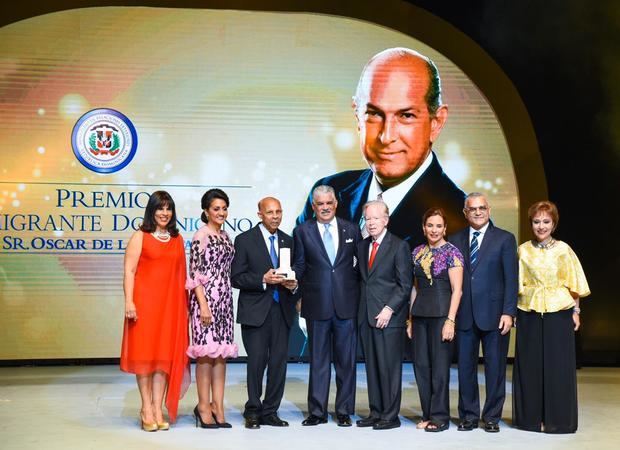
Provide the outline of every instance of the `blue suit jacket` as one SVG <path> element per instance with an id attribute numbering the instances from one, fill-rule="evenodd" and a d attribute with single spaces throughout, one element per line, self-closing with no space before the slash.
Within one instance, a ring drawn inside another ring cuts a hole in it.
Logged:
<path id="1" fill-rule="evenodd" d="M 326 320 L 336 316 L 341 319 L 356 318 L 359 300 L 359 278 L 356 252 L 357 244 L 361 239 L 359 227 L 338 217 L 337 222 L 339 237 L 339 244 L 333 267 L 329 259 L 315 220 L 310 220 L 296 227 L 293 234 L 295 252 L 293 267 L 300 285 L 302 301 L 301 315 L 308 320 Z"/>
<path id="2" fill-rule="evenodd" d="M 462 190 L 445 174 L 440 165 L 434 153 L 431 164 L 407 193 L 394 211 L 390 211 L 389 231 L 407 242 L 411 248 L 426 241 L 423 235 L 421 222 L 424 213 L 431 207 L 442 207 L 447 215 L 448 231 L 455 232 L 468 226 L 462 212 L 465 196 Z M 359 225 L 362 214 L 363 206 L 367 199 L 373 173 L 370 169 L 341 172 L 318 180 L 312 189 L 318 185 L 328 185 L 334 188 L 338 201 L 337 211 L 336 215 Z M 313 218 L 311 191 L 302 212 L 297 219 L 297 225 Z"/>
<path id="3" fill-rule="evenodd" d="M 478 253 L 476 264 L 472 267 L 470 263 L 469 240 L 469 227 L 453 235 L 449 239 L 463 254 L 465 261 L 463 281 L 463 292 L 457 316 L 457 329 L 462 330 L 468 330 L 475 324 L 482 330 L 489 331 L 498 328 L 500 318 L 503 313 L 514 317 L 516 313 L 518 286 L 518 265 L 516 239 L 512 234 L 489 223 Z"/>

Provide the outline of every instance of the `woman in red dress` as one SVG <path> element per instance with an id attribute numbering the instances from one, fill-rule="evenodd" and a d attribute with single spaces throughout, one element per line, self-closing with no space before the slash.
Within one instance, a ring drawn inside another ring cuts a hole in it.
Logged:
<path id="1" fill-rule="evenodd" d="M 125 318 L 120 367 L 123 371 L 136 374 L 142 405 L 140 413 L 142 429 L 147 431 L 168 430 L 170 425 L 164 418 L 162 407 L 164 398 L 170 421 L 175 423 L 179 402 L 190 383 L 189 360 L 185 352 L 188 345 L 188 300 L 185 288 L 186 264 L 183 239 L 176 226 L 176 217 L 174 201 L 166 191 L 156 191 L 151 196 L 146 207 L 143 223 L 130 239 L 125 254 L 124 269 Z"/>

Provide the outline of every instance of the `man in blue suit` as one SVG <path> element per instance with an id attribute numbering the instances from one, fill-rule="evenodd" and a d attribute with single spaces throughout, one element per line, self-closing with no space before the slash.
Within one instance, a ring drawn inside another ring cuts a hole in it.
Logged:
<path id="1" fill-rule="evenodd" d="M 510 331 L 516 311 L 518 287 L 518 266 L 516 240 L 512 234 L 493 225 L 490 221 L 490 208 L 484 194 L 472 193 L 467 196 L 463 212 L 470 226 L 451 237 L 450 242 L 457 246 L 465 258 L 463 293 L 456 321 L 457 333 L 459 392 L 459 431 L 469 431 L 478 427 L 480 408 L 477 372 L 479 349 L 482 342 L 485 371 L 486 398 L 482 412 L 485 432 L 498 432 L 505 396 L 505 375 Z"/>
<path id="2" fill-rule="evenodd" d="M 327 408 L 331 371 L 331 361 L 332 349 L 336 376 L 336 418 L 339 426 L 351 426 L 350 415 L 354 413 L 356 380 L 356 318 L 359 300 L 359 291 L 356 249 L 361 237 L 358 226 L 336 217 L 337 200 L 333 188 L 321 185 L 312 191 L 312 204 L 316 219 L 309 220 L 295 228 L 293 235 L 295 251 L 295 262 L 293 267 L 300 285 L 302 302 L 301 315 L 307 320 L 310 357 L 310 370 L 308 400 L 309 415 L 301 424 L 305 426 L 313 426 L 327 422 Z"/>

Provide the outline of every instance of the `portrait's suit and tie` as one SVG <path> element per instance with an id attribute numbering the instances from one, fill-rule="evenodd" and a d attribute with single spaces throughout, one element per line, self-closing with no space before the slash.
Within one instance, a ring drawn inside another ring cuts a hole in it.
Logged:
<path id="1" fill-rule="evenodd" d="M 410 249 L 425 241 L 420 224 L 425 211 L 432 207 L 438 206 L 445 210 L 451 230 L 460 230 L 468 225 L 462 214 L 462 208 L 465 197 L 463 192 L 443 171 L 435 154 L 433 152 L 431 164 L 409 191 L 406 192 L 399 205 L 391 211 L 388 229 L 391 233 L 408 242 Z M 373 173 L 370 169 L 346 171 L 323 178 L 317 181 L 316 185 L 329 185 L 333 187 L 336 193 L 338 201 L 338 207 L 336 215 L 357 224 L 361 222 L 363 205 L 367 202 L 369 190 Z M 313 217 L 310 195 L 302 212 L 297 219 L 298 225 Z"/>
<path id="2" fill-rule="evenodd" d="M 471 226 L 453 235 L 450 240 L 464 255 L 463 293 L 456 321 L 457 335 L 459 389 L 459 414 L 461 421 L 460 429 L 468 430 L 477 427 L 480 416 L 485 423 L 485 430 L 492 432 L 499 431 L 498 423 L 501 418 L 505 395 L 506 362 L 509 343 L 509 330 L 516 312 L 518 284 L 518 266 L 516 240 L 512 234 L 493 225 L 489 220 L 490 210 L 484 196 L 471 194 L 465 204 Z M 480 342 L 482 343 L 485 371 L 486 397 L 481 417 L 477 373 Z M 481 212 L 475 209 L 476 204 L 487 209 Z M 503 322 L 504 333 L 499 329 Z"/>
<path id="3" fill-rule="evenodd" d="M 368 417 L 357 422 L 357 426 L 373 426 L 380 429 L 394 428 L 400 425 L 398 415 L 400 410 L 402 389 L 402 363 L 406 322 L 409 310 L 408 305 L 412 288 L 413 278 L 410 250 L 406 242 L 384 229 L 377 238 L 370 236 L 358 244 L 358 252 L 360 263 L 361 291 L 358 315 L 358 323 L 366 366 L 369 405 L 370 413 Z M 387 324 L 378 323 L 377 318 L 386 307 L 393 311 Z M 377 249 L 373 257 L 372 247 L 377 244 Z"/>
<path id="4" fill-rule="evenodd" d="M 248 400 L 245 407 L 246 428 L 258 428 L 260 424 L 282 426 L 286 424 L 276 416 L 283 396 L 285 384 L 289 332 L 296 313 L 295 308 L 296 296 L 288 289 L 280 284 L 266 284 L 263 275 L 280 267 L 278 256 L 282 248 L 293 249 L 293 241 L 290 236 L 278 229 L 272 234 L 261 223 L 251 229 L 237 236 L 235 240 L 235 256 L 232 263 L 232 285 L 239 290 L 237 309 L 237 321 L 241 326 L 243 342 L 248 356 L 247 363 L 247 382 Z M 261 401 L 263 377 L 267 367 L 267 382 L 264 400 Z"/>
<path id="5" fill-rule="evenodd" d="M 304 421 L 303 425 L 317 425 L 327 421 L 332 352 L 336 375 L 336 412 L 339 426 L 351 426 L 349 415 L 354 414 L 356 379 L 355 361 L 356 353 L 356 318 L 359 300 L 359 284 L 357 268 L 356 247 L 361 237 L 358 226 L 342 219 L 334 217 L 336 205 L 334 191 L 327 187 L 317 187 L 314 200 L 321 221 L 327 222 L 328 227 L 314 219 L 297 226 L 294 231 L 295 261 L 293 267 L 300 285 L 299 289 L 302 301 L 301 315 L 307 320 L 310 356 L 310 370 L 308 400 L 309 417 Z"/>

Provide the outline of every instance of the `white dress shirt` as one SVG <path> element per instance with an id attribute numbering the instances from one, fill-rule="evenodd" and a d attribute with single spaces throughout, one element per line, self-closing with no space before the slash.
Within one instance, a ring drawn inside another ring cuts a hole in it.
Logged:
<path id="1" fill-rule="evenodd" d="M 409 191 L 431 164 L 433 157 L 433 153 L 429 151 L 429 154 L 420 167 L 406 179 L 397 185 L 385 190 L 382 189 L 375 175 L 372 177 L 368 193 L 367 201 L 377 200 L 380 193 L 383 202 L 388 206 L 390 214 L 394 212 L 403 199 Z"/>
<path id="2" fill-rule="evenodd" d="M 271 242 L 270 237 L 275 235 L 274 244 L 275 250 L 277 255 L 279 255 L 279 247 L 277 231 L 271 235 L 262 222 L 258 224 L 267 248 L 267 251 L 271 260 Z M 267 284 L 263 281 L 263 290 L 267 290 Z"/>
<path id="3" fill-rule="evenodd" d="M 382 232 L 377 238 L 378 239 L 372 239 L 371 237 L 371 241 L 369 245 L 369 255 L 368 259 L 370 262 L 370 257 L 372 252 L 373 244 L 373 243 L 377 241 L 379 248 L 387 232 L 387 228 L 385 228 Z"/>
<path id="4" fill-rule="evenodd" d="M 470 226 L 469 229 L 469 244 L 471 247 L 471 243 L 473 238 L 473 234 L 475 231 L 479 231 L 480 233 L 477 238 L 478 242 L 478 248 L 480 248 L 482 243 L 482 241 L 488 228 L 490 222 L 487 222 L 481 229 L 477 230 L 476 230 Z"/>
<path id="5" fill-rule="evenodd" d="M 271 243 L 270 237 L 275 235 L 274 244 L 275 250 L 277 255 L 279 255 L 279 247 L 277 231 L 273 234 L 270 234 L 269 232 L 262 222 L 260 223 L 259 224 L 259 228 L 263 236 L 267 249 L 267 250 L 270 255 Z"/>

